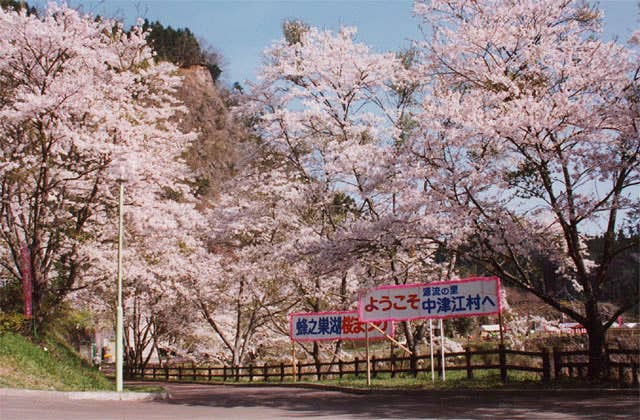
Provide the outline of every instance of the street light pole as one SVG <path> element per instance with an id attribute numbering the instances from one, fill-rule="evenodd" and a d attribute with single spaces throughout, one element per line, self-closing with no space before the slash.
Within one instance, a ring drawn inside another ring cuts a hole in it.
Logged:
<path id="1" fill-rule="evenodd" d="M 122 259 L 123 237 L 123 210 L 124 188 L 124 179 L 118 180 L 119 186 L 119 216 L 118 239 L 117 264 L 117 305 L 116 338 L 116 388 L 117 392 L 123 392 L 123 319 L 122 296 Z"/>
<path id="2" fill-rule="evenodd" d="M 123 337 L 124 333 L 123 322 L 123 300 L 122 295 L 123 279 L 123 266 L 122 262 L 123 256 L 124 222 L 124 184 L 135 179 L 135 168 L 136 164 L 135 159 L 121 155 L 112 160 L 110 171 L 113 179 L 117 181 L 119 188 L 118 227 L 117 271 L 117 297 L 116 320 L 116 388 L 117 392 L 123 392 L 123 358 L 124 352 Z"/>

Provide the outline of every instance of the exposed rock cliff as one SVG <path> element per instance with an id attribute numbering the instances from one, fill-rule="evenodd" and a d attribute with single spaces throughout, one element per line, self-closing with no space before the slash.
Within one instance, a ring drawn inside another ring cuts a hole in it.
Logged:
<path id="1" fill-rule="evenodd" d="M 177 95 L 190 112 L 182 117 L 181 128 L 186 131 L 193 131 L 201 133 L 187 154 L 187 161 L 191 167 L 197 170 L 200 175 L 200 185 L 201 193 L 210 196 L 214 195 L 218 192 L 220 184 L 231 177 L 241 154 L 241 140 L 243 136 L 243 129 L 234 124 L 224 99 L 225 93 L 220 91 L 214 82 L 208 69 L 200 65 L 178 70 L 184 78 L 183 83 Z"/>

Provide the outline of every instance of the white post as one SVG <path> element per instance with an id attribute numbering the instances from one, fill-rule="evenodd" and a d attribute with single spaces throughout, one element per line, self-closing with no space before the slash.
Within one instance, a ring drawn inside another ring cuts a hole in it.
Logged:
<path id="1" fill-rule="evenodd" d="M 123 392 L 123 319 L 122 296 L 122 259 L 123 237 L 123 211 L 124 185 L 123 181 L 119 181 L 119 220 L 118 241 L 117 264 L 117 314 L 116 337 L 116 388 L 117 392 Z"/>
<path id="2" fill-rule="evenodd" d="M 434 360 L 433 339 L 433 328 L 432 321 L 433 320 L 429 319 L 429 328 L 430 350 L 430 356 L 431 374 L 432 382 L 435 382 L 435 373 Z"/>
<path id="3" fill-rule="evenodd" d="M 371 364 L 370 357 L 369 336 L 369 324 L 368 321 L 365 325 L 366 348 L 367 370 L 367 386 L 370 387 L 371 385 Z"/>
<path id="4" fill-rule="evenodd" d="M 297 364 L 296 355 L 295 341 L 292 341 L 292 377 L 293 383 L 297 381 L 296 362 Z"/>
<path id="5" fill-rule="evenodd" d="M 503 347 L 504 346 L 504 342 L 503 323 L 502 316 L 501 312 L 499 312 L 498 317 L 499 325 L 500 343 Z"/>
<path id="6" fill-rule="evenodd" d="M 442 380 L 446 381 L 445 361 L 444 340 L 444 335 L 443 320 L 441 319 L 439 320 L 439 324 L 441 335 L 441 350 Z"/>

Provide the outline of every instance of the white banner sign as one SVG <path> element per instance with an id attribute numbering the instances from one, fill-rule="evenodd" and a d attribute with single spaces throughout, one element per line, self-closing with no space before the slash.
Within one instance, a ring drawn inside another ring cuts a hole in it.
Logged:
<path id="1" fill-rule="evenodd" d="M 358 304 L 359 319 L 364 322 L 379 321 L 400 321 L 416 319 L 431 319 L 482 316 L 498 314 L 501 310 L 500 293 L 500 279 L 496 277 L 476 277 L 459 280 L 421 284 L 382 286 L 361 293 Z"/>
<path id="2" fill-rule="evenodd" d="M 350 311 L 346 312 L 294 313 L 290 315 L 290 336 L 292 341 L 298 341 L 343 340 L 365 340 L 368 328 L 369 339 L 376 339 L 384 338 L 384 335 L 372 326 L 359 320 L 357 311 Z M 393 337 L 393 322 L 382 321 L 373 323 L 389 335 Z"/>

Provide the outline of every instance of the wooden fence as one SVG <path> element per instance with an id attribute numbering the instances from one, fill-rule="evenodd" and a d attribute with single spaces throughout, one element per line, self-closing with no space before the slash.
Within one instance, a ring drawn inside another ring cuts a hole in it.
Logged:
<path id="1" fill-rule="evenodd" d="M 588 353 L 584 351 L 563 351 L 556 349 L 537 352 L 509 350 L 501 346 L 494 350 L 483 350 L 473 351 L 468 348 L 463 352 L 445 354 L 445 371 L 466 371 L 466 378 L 474 378 L 474 372 L 492 370 L 500 373 L 501 381 L 507 382 L 509 372 L 530 372 L 536 374 L 541 381 L 547 382 L 564 377 L 586 377 L 588 362 Z M 164 366 L 150 365 L 135 373 L 129 374 L 128 379 L 140 380 L 225 382 L 230 381 L 283 381 L 292 379 L 293 371 L 291 364 L 280 363 L 275 365 L 221 366 Z M 306 377 L 314 377 L 318 380 L 351 377 L 366 377 L 366 361 L 356 357 L 354 360 L 316 363 L 296 363 L 296 379 L 301 380 Z M 399 357 L 393 356 L 386 358 L 371 358 L 371 374 L 374 379 L 383 374 L 393 377 L 400 375 L 416 375 L 421 372 L 431 372 L 430 356 Z M 609 377 L 626 385 L 638 386 L 638 376 L 640 356 L 640 350 L 619 350 L 611 349 L 609 353 Z M 436 374 L 441 375 L 442 367 L 440 353 L 434 356 Z"/>

